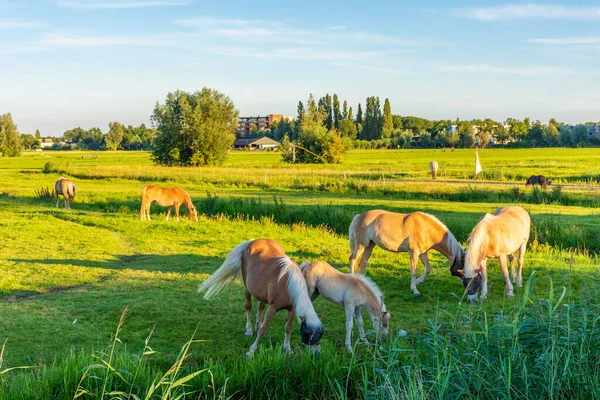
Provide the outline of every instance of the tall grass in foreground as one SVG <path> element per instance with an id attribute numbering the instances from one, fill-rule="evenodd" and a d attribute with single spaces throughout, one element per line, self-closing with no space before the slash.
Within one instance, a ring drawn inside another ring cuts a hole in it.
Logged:
<path id="1" fill-rule="evenodd" d="M 184 344 L 173 366 L 166 369 L 148 360 L 154 352 L 149 345 L 151 334 L 140 353 L 129 354 L 118 338 L 124 319 L 119 322 L 117 332 L 106 352 L 69 354 L 61 361 L 35 369 L 1 374 L 0 399 L 66 399 L 70 398 L 153 399 L 240 398 L 309 398 L 444 399 L 467 398 L 506 399 L 587 399 L 600 397 L 600 322 L 599 287 L 594 287 L 581 306 L 570 302 L 567 288 L 554 288 L 552 281 L 543 293 L 536 288 L 537 277 L 532 274 L 508 311 L 487 312 L 484 307 L 462 304 L 441 306 L 432 320 L 425 321 L 421 331 L 391 337 L 367 346 L 357 345 L 353 356 L 327 343 L 321 357 L 313 357 L 298 348 L 292 356 L 286 356 L 282 351 L 265 347 L 253 359 L 245 360 L 242 354 L 219 360 L 195 358 L 192 347 L 210 345 L 193 339 Z"/>

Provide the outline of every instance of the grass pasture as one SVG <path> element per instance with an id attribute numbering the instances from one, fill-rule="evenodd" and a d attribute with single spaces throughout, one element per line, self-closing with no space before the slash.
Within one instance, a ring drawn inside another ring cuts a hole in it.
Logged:
<path id="1" fill-rule="evenodd" d="M 277 153 L 234 152 L 223 167 L 171 168 L 153 166 L 145 152 L 47 152 L 0 160 L 0 341 L 6 341 L 0 361 L 0 399 L 80 398 L 178 398 L 391 398 L 600 398 L 599 260 L 600 156 L 596 149 L 481 150 L 485 179 L 472 182 L 474 151 L 442 152 L 438 150 L 352 151 L 344 165 L 294 166 L 281 164 Z M 282 354 L 284 312 L 274 318 L 254 360 L 242 357 L 254 339 L 244 337 L 245 314 L 242 287 L 239 282 L 207 302 L 196 291 L 197 284 L 218 268 L 230 249 L 249 238 L 269 237 L 282 242 L 288 253 L 298 261 L 322 259 L 343 271 L 348 271 L 348 225 L 354 214 L 377 207 L 399 212 L 423 210 L 437 215 L 464 244 L 471 229 L 483 214 L 505 204 L 519 204 L 530 212 L 534 226 L 524 271 L 525 284 L 514 299 L 504 299 L 504 283 L 496 260 L 489 263 L 490 297 L 483 305 L 465 305 L 461 282 L 449 275 L 447 260 L 431 251 L 433 272 L 419 288 L 423 296 L 415 298 L 410 291 L 408 255 L 375 250 L 366 273 L 382 288 L 391 317 L 388 338 L 368 337 L 377 344 L 357 346 L 353 356 L 344 352 L 344 310 L 318 298 L 314 307 L 323 314 L 324 334 L 321 357 L 312 358 L 302 351 L 296 323 L 292 335 L 293 355 Z M 166 210 L 153 205 L 151 222 L 139 221 L 140 187 L 148 183 L 179 186 L 189 192 L 200 213 L 200 221 L 163 221 Z M 76 181 L 77 195 L 70 210 L 54 207 L 54 201 L 39 199 L 33 192 L 52 185 L 61 174 Z M 546 174 L 555 183 L 546 190 L 525 188 L 524 179 L 533 174 Z M 435 182 L 428 178 L 427 165 L 434 158 L 447 173 Z M 7 370 L 21 365 L 32 368 Z"/>

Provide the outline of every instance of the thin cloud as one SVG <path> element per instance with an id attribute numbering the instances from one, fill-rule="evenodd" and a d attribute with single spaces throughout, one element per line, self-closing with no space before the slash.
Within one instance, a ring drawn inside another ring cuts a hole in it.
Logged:
<path id="1" fill-rule="evenodd" d="M 56 5 L 60 7 L 83 9 L 122 9 L 141 8 L 158 7 L 177 6 L 181 6 L 189 4 L 189 0 L 167 0 L 145 1 L 138 1 L 134 0 L 124 1 L 73 1 L 61 0 L 56 2 Z"/>
<path id="2" fill-rule="evenodd" d="M 0 29 L 28 29 L 40 27 L 41 23 L 38 21 L 15 20 L 14 20 L 0 20 Z"/>
<path id="3" fill-rule="evenodd" d="M 465 73 L 473 73 L 502 74 L 526 76 L 535 77 L 553 75 L 559 75 L 570 74 L 573 70 L 562 67 L 498 67 L 487 64 L 467 64 L 465 65 L 449 65 L 440 67 L 440 70 L 445 71 Z"/>
<path id="4" fill-rule="evenodd" d="M 174 20 L 175 24 L 193 28 L 202 33 L 236 39 L 247 43 L 254 42 L 265 44 L 265 40 L 271 43 L 276 43 L 294 45 L 329 45 L 333 43 L 346 45 L 350 43 L 357 45 L 382 46 L 386 45 L 395 46 L 411 46 L 419 44 L 417 41 L 361 31 L 350 31 L 342 26 L 335 26 L 323 29 L 308 29 L 293 27 L 279 23 L 267 23 L 263 21 L 235 19 L 221 19 L 206 17 Z"/>
<path id="5" fill-rule="evenodd" d="M 95 36 L 73 35 L 51 34 L 45 34 L 39 42 L 40 45 L 57 48 L 93 47 L 110 46 L 120 46 L 124 45 L 135 46 L 166 46 L 171 44 L 169 41 L 162 38 L 125 36 Z"/>
<path id="6" fill-rule="evenodd" d="M 200 18 L 181 19 L 173 21 L 176 24 L 189 27 L 196 27 L 216 26 L 214 25 L 221 26 L 225 25 L 241 27 L 245 26 L 254 25 L 261 23 L 261 21 L 255 20 L 228 19 L 221 19 L 209 17 L 198 17 Z"/>
<path id="7" fill-rule="evenodd" d="M 459 17 L 481 21 L 491 21 L 521 19 L 569 19 L 592 20 L 600 19 L 600 7 L 596 6 L 567 6 L 552 4 L 535 3 L 527 4 L 509 4 L 487 7 L 473 7 L 452 9 L 452 14 Z"/>
<path id="8" fill-rule="evenodd" d="M 588 37 L 578 37 L 556 38 L 540 38 L 528 39 L 527 42 L 532 43 L 548 45 L 581 45 L 600 44 L 600 36 L 590 36 Z"/>
<path id="9" fill-rule="evenodd" d="M 359 60 L 384 56 L 389 53 L 382 51 L 347 51 L 327 49 L 301 48 L 277 48 L 270 50 L 266 50 L 258 48 L 236 47 L 214 47 L 210 48 L 204 48 L 203 50 L 210 53 L 229 56 L 263 59 L 300 60 L 322 60 L 326 61 L 347 60 Z"/>
<path id="10" fill-rule="evenodd" d="M 394 74 L 405 74 L 408 72 L 403 70 L 393 68 L 377 66 L 366 65 L 357 63 L 337 62 L 328 63 L 333 66 L 346 68 L 351 69 L 355 69 L 364 70 L 381 73 Z"/>

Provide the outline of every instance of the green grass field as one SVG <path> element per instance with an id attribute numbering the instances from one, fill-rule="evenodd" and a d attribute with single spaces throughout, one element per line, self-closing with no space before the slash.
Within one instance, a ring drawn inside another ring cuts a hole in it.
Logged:
<path id="1" fill-rule="evenodd" d="M 481 150 L 480 156 L 486 176 L 472 182 L 474 151 L 442 152 L 438 150 L 352 151 L 343 165 L 281 165 L 278 153 L 233 152 L 223 167 L 191 168 L 155 167 L 145 152 L 44 152 L 0 161 L 0 340 L 7 340 L 0 363 L 1 399 L 94 397 L 125 398 L 133 392 L 141 396 L 180 356 L 180 349 L 194 336 L 180 374 L 209 369 L 174 389 L 189 398 L 454 398 L 552 398 L 600 396 L 599 260 L 600 154 L 596 149 Z M 465 243 L 469 232 L 483 214 L 515 202 L 530 211 L 534 226 L 524 271 L 525 280 L 535 271 L 527 287 L 518 290 L 516 299 L 504 299 L 504 283 L 496 260 L 489 263 L 490 297 L 482 305 L 465 305 L 461 281 L 449 275 L 447 259 L 432 251 L 433 272 L 419 288 L 423 297 L 412 296 L 407 255 L 376 250 L 366 271 L 382 289 L 391 314 L 390 333 L 378 346 L 358 346 L 353 357 L 344 351 L 344 310 L 319 298 L 314 304 L 325 326 L 322 355 L 313 360 L 301 349 L 297 323 L 292 333 L 293 356 L 282 355 L 284 312 L 275 317 L 254 361 L 243 358 L 253 339 L 244 337 L 244 296 L 239 282 L 208 302 L 196 292 L 197 285 L 220 266 L 226 254 L 240 242 L 265 236 L 280 241 L 296 261 L 323 259 L 342 271 L 348 271 L 348 224 L 354 214 L 377 207 L 399 212 L 422 210 L 435 214 Z M 150 183 L 179 186 L 190 193 L 200 213 L 200 221 L 164 221 L 166 210 L 153 205 L 151 222 L 139 221 L 140 186 Z M 55 207 L 54 200 L 38 199 L 33 191 L 52 185 L 60 175 L 72 177 L 78 189 L 71 211 Z M 555 184 L 546 190 L 525 188 L 524 180 L 532 174 L 546 174 Z M 113 348 L 115 371 L 139 369 L 140 373 L 114 375 L 92 354 L 106 360 Z M 434 158 L 447 173 L 436 181 L 428 179 L 427 164 Z M 150 333 L 152 353 L 137 361 Z M 114 340 L 119 317 L 128 308 L 118 341 Z M 96 372 L 84 373 L 86 365 L 102 364 Z M 148 398 L 172 398 L 158 392 Z M 31 368 L 1 372 L 19 366 Z"/>

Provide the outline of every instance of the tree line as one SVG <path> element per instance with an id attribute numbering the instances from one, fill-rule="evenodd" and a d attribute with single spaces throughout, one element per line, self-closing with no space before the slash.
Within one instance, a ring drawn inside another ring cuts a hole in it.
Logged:
<path id="1" fill-rule="evenodd" d="M 412 116 L 400 116 L 392 113 L 390 101 L 386 98 L 382 109 L 379 97 L 371 96 L 366 99 L 364 114 L 361 103 L 357 105 L 356 115 L 345 99 L 341 110 L 338 96 L 328 94 L 318 100 L 317 109 L 322 113 L 323 125 L 327 130 L 335 130 L 347 148 L 429 148 L 452 147 L 471 148 L 475 147 L 484 148 L 491 144 L 512 147 L 583 147 L 591 145 L 600 145 L 600 140 L 588 133 L 588 126 L 599 124 L 600 122 L 588 122 L 573 127 L 553 118 L 546 124 L 538 120 L 508 118 L 503 122 L 486 119 L 461 120 L 457 119 L 430 120 Z M 301 100 L 297 108 L 297 116 L 294 122 L 281 121 L 258 133 L 280 141 L 286 136 L 292 142 L 297 141 L 300 135 L 305 107 Z M 312 94 L 308 101 L 314 101 Z"/>

